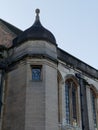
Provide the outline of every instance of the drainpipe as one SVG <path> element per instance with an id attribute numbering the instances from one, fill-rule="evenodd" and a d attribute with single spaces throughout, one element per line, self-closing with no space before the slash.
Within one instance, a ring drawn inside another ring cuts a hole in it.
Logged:
<path id="1" fill-rule="evenodd" d="M 80 87 L 80 97 L 81 111 L 82 125 L 82 130 L 89 130 L 89 124 L 88 115 L 87 102 L 86 88 L 87 83 L 85 79 L 84 80 L 82 75 L 77 73 L 76 76 L 78 78 Z"/>

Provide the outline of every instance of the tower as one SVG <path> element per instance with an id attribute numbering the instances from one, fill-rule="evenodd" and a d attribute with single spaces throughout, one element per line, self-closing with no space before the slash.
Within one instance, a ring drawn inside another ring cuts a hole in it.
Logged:
<path id="1" fill-rule="evenodd" d="M 6 75 L 5 92 L 5 103 L 3 112 L 4 116 L 2 122 L 2 130 L 57 130 L 58 128 L 58 98 L 57 93 L 58 95 L 57 80 L 57 46 L 55 38 L 51 32 L 46 29 L 41 25 L 39 16 L 40 10 L 36 8 L 36 18 L 34 23 L 30 28 L 26 30 L 13 40 L 13 45 L 10 49 L 11 52 L 11 49 L 13 53 L 11 56 L 11 62 L 8 67 Z"/>

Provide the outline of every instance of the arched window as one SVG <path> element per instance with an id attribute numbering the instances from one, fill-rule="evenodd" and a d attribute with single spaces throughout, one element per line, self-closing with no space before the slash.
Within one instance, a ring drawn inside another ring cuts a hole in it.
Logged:
<path id="1" fill-rule="evenodd" d="M 94 128 L 97 128 L 97 119 L 96 114 L 97 116 L 96 107 L 96 96 L 95 92 L 91 89 L 91 100 L 92 112 L 93 118 Z"/>
<path id="2" fill-rule="evenodd" d="M 68 79 L 67 81 L 66 79 L 65 86 L 65 106 L 66 118 L 66 122 L 67 124 L 71 124 L 74 125 L 72 124 L 76 125 L 78 120 L 77 114 L 78 115 L 77 113 L 78 109 L 77 104 L 78 106 L 77 99 L 77 86 L 73 80 L 72 79 Z"/>

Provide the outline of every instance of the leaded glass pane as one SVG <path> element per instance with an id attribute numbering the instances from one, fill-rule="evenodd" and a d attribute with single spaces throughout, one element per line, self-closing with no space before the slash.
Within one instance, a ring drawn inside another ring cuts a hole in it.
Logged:
<path id="1" fill-rule="evenodd" d="M 76 107 L 76 89 L 73 85 L 72 87 L 72 103 L 73 115 L 73 119 L 76 120 L 77 120 L 77 116 Z"/>
<path id="2" fill-rule="evenodd" d="M 32 80 L 36 80 L 37 81 L 41 79 L 41 68 L 36 68 L 38 67 L 34 68 L 36 67 L 32 68 Z"/>

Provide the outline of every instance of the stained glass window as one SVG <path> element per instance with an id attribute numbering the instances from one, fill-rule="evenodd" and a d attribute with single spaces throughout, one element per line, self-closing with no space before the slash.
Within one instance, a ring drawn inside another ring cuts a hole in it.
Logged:
<path id="1" fill-rule="evenodd" d="M 39 66 L 35 66 L 33 67 L 32 68 L 32 80 L 37 81 L 41 80 L 41 67 Z"/>

